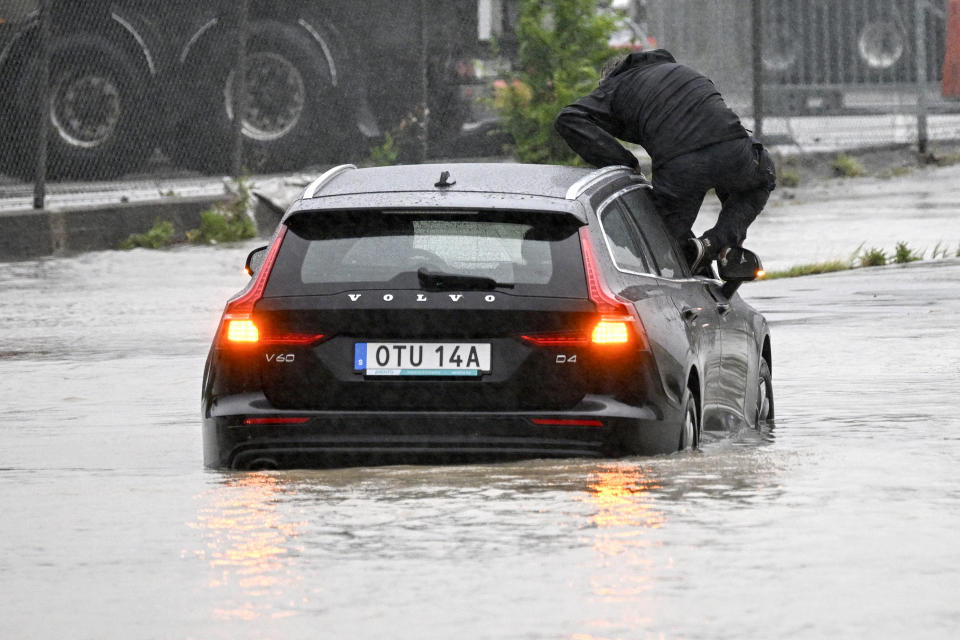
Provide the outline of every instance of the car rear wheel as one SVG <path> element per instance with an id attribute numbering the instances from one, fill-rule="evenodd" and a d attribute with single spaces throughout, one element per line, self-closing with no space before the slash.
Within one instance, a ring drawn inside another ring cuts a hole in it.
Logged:
<path id="1" fill-rule="evenodd" d="M 688 388 L 684 393 L 682 420 L 678 450 L 683 451 L 695 449 L 699 446 L 700 424 L 696 400 L 691 392 Z"/>
<path id="2" fill-rule="evenodd" d="M 763 428 L 774 416 L 772 377 L 770 368 L 766 358 L 761 358 L 758 380 L 758 391 L 756 413 L 755 425 L 758 430 Z"/>

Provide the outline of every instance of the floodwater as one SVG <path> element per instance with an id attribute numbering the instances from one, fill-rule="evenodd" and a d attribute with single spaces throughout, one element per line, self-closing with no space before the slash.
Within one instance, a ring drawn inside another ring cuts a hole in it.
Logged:
<path id="1" fill-rule="evenodd" d="M 609 461 L 533 461 L 498 465 L 240 473 L 202 469 L 199 399 L 203 361 L 224 300 L 245 281 L 240 269 L 249 246 L 98 253 L 0 266 L 0 638 L 502 638 L 590 640 L 648 638 L 960 637 L 960 404 L 959 259 L 746 285 L 743 294 L 772 321 L 777 424 L 768 434 L 749 431 L 713 436 L 700 452 Z"/>

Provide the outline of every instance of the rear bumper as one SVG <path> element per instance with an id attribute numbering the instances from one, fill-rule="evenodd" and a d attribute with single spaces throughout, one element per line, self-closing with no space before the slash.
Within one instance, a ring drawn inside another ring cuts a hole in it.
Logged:
<path id="1" fill-rule="evenodd" d="M 602 457 L 673 452 L 679 441 L 679 419 L 661 420 L 652 408 L 626 405 L 604 396 L 588 396 L 573 410 L 554 412 L 440 412 L 280 411 L 273 409 L 261 394 L 251 394 L 219 399 L 203 422 L 204 460 L 207 467 L 245 469 L 253 468 L 332 467 L 386 464 L 422 464 L 503 461 L 533 458 Z M 295 418 L 306 421 L 298 424 L 244 424 L 249 419 Z M 533 420 L 548 420 L 553 424 L 537 424 Z"/>

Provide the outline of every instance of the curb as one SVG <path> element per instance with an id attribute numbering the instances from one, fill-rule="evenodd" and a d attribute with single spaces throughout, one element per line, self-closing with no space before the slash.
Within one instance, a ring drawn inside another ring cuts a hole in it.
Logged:
<path id="1" fill-rule="evenodd" d="M 216 203 L 230 201 L 231 195 L 213 197 L 175 198 L 151 202 L 142 202 L 57 211 L 35 210 L 0 212 L 0 261 L 5 262 L 31 259 L 49 256 L 63 256 L 78 252 L 116 249 L 121 242 L 134 233 L 143 233 L 151 229 L 158 219 L 173 222 L 177 235 L 183 235 L 187 229 L 196 228 L 200 223 L 200 214 Z"/>

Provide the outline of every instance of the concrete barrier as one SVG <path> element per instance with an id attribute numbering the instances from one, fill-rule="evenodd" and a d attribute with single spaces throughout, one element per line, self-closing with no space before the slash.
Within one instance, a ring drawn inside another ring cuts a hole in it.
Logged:
<path id="1" fill-rule="evenodd" d="M 229 201 L 229 195 L 215 197 L 171 198 L 152 202 L 111 205 L 60 211 L 35 210 L 0 212 L 0 261 L 23 260 L 53 255 L 57 256 L 86 251 L 116 249 L 120 243 L 132 234 L 147 232 L 159 219 L 173 223 L 176 233 L 182 237 L 186 230 L 199 227 L 201 213 L 217 203 Z"/>

